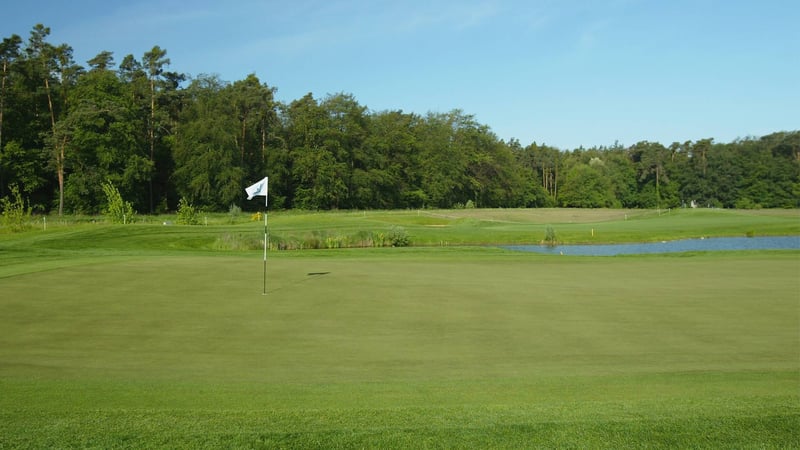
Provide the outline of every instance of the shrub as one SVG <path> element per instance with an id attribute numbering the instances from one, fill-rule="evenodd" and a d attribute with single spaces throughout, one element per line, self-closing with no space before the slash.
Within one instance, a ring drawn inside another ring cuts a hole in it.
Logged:
<path id="1" fill-rule="evenodd" d="M 190 203 L 184 196 L 179 201 L 177 216 L 177 222 L 181 224 L 188 225 L 195 225 L 199 224 L 199 219 L 198 212 L 197 208 Z"/>
<path id="2" fill-rule="evenodd" d="M 388 236 L 388 240 L 392 247 L 404 247 L 410 245 L 410 239 L 406 231 L 403 227 L 397 226 L 393 226 L 389 232 Z"/>
<path id="3" fill-rule="evenodd" d="M 746 197 L 738 199 L 735 203 L 735 208 L 740 209 L 761 209 L 763 206 L 753 201 L 752 199 Z"/>
<path id="4" fill-rule="evenodd" d="M 557 243 L 557 238 L 556 233 L 553 227 L 549 225 L 546 228 L 544 241 L 547 245 L 551 246 L 555 246 Z"/>
<path id="5" fill-rule="evenodd" d="M 106 197 L 106 205 L 103 212 L 111 223 L 122 223 L 133 222 L 133 218 L 135 214 L 131 203 L 123 200 L 119 190 L 109 181 L 107 181 L 101 185 Z"/>
<path id="6" fill-rule="evenodd" d="M 3 226 L 8 227 L 12 232 L 22 231 L 30 227 L 30 219 L 32 210 L 28 201 L 27 207 L 24 201 L 17 185 L 10 185 L 11 196 L 0 199 L 0 210 L 2 210 L 2 222 Z"/>

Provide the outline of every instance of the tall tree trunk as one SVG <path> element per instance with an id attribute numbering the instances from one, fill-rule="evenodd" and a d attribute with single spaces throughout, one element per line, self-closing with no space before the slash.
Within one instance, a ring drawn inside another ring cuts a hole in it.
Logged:
<path id="1" fill-rule="evenodd" d="M 547 175 L 546 175 L 544 166 L 542 166 L 542 181 L 545 192 L 549 192 L 547 190 Z"/>
<path id="2" fill-rule="evenodd" d="M 51 121 L 52 130 L 55 134 L 55 115 L 52 101 L 51 92 L 49 81 L 48 77 L 45 77 L 44 83 L 45 83 L 46 92 L 48 103 Z"/>
<path id="3" fill-rule="evenodd" d="M 48 103 L 51 121 L 51 129 L 53 134 L 56 156 L 56 166 L 59 194 L 58 216 L 63 216 L 64 198 L 64 180 L 65 176 L 64 172 L 65 160 L 66 135 L 61 143 L 56 140 L 56 127 L 55 114 L 53 106 L 50 86 L 49 81 L 49 77 L 45 76 L 44 81 Z"/>
<path id="4" fill-rule="evenodd" d="M 151 92 L 151 104 L 150 119 L 148 129 L 148 135 L 150 154 L 150 161 L 154 168 L 155 167 L 154 152 L 155 132 L 154 134 L 155 122 L 155 79 L 151 78 L 150 82 Z M 154 211 L 154 195 L 153 180 L 154 174 L 152 171 L 149 178 L 149 205 L 151 215 Z"/>
<path id="5" fill-rule="evenodd" d="M 557 164 L 554 168 L 554 173 L 553 192 L 554 192 L 553 196 L 555 201 L 557 202 L 558 196 L 558 169 Z"/>

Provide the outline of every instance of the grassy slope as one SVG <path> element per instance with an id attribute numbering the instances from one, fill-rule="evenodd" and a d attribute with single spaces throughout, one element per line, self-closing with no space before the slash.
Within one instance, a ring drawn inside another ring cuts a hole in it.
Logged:
<path id="1" fill-rule="evenodd" d="M 525 446 L 723 446 L 796 447 L 800 445 L 800 344 L 797 340 L 800 260 L 796 251 L 608 258 L 574 258 L 519 254 L 490 249 L 382 249 L 271 253 L 269 294 L 262 297 L 260 253 L 216 254 L 186 249 L 207 247 L 217 233 L 246 225 L 215 227 L 89 227 L 0 239 L 0 447 L 7 446 L 246 446 L 514 447 Z M 299 215 L 310 229 L 321 225 Z M 343 228 L 335 219 L 326 226 Z"/>

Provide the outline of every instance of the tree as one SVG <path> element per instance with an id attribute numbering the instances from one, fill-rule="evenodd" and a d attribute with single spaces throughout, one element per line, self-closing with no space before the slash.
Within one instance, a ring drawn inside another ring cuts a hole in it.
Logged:
<path id="1" fill-rule="evenodd" d="M 604 174 L 610 182 L 614 200 L 614 206 L 629 208 L 636 207 L 637 197 L 637 183 L 636 168 L 623 147 L 615 143 L 615 145 L 605 150 L 600 154 L 603 162 Z"/>
<path id="2" fill-rule="evenodd" d="M 11 65 L 20 55 L 21 38 L 16 34 L 8 38 L 4 38 L 0 47 L 0 151 L 2 151 L 3 143 L 3 119 L 7 94 L 7 84 L 9 77 Z M 0 177 L 0 185 L 2 181 Z"/>
<path id="3" fill-rule="evenodd" d="M 458 204 L 464 204 L 473 198 L 474 191 L 468 180 L 467 173 L 469 155 L 463 135 L 461 140 L 457 134 L 460 129 L 469 125 L 473 117 L 464 115 L 461 110 L 454 110 L 448 113 L 429 113 L 419 128 L 420 160 L 424 162 L 421 172 L 421 187 L 429 201 L 429 206 L 444 208 L 452 207 Z"/>
<path id="4" fill-rule="evenodd" d="M 310 93 L 302 98 L 291 103 L 286 111 L 286 128 L 292 191 L 291 206 L 305 209 L 330 209 L 339 207 L 342 199 L 346 198 L 347 187 L 344 181 L 347 176 L 344 172 L 347 165 L 337 160 L 332 150 L 338 150 L 338 142 L 330 136 L 330 117 L 325 109 L 315 100 Z"/>
<path id="5" fill-rule="evenodd" d="M 613 187 L 609 178 L 604 172 L 604 163 L 599 159 L 593 159 L 590 164 L 578 163 L 568 170 L 561 188 L 559 198 L 560 204 L 565 207 L 588 208 L 602 208 L 619 206 L 613 194 Z"/>
<path id="6" fill-rule="evenodd" d="M 327 96 L 320 104 L 326 115 L 326 125 L 324 135 L 324 145 L 334 156 L 336 163 L 335 169 L 345 190 L 337 194 L 333 200 L 335 208 L 356 208 L 365 206 L 358 203 L 356 192 L 369 189 L 369 177 L 354 177 L 354 172 L 368 172 L 373 162 L 372 155 L 367 153 L 364 144 L 368 127 L 365 107 L 359 104 L 352 94 L 339 93 Z"/>
<path id="7" fill-rule="evenodd" d="M 56 47 L 45 41 L 51 29 L 38 23 L 32 30 L 26 51 L 31 62 L 38 67 L 38 74 L 43 83 L 47 101 L 50 123 L 50 137 L 48 141 L 52 157 L 52 163 L 56 173 L 59 194 L 58 207 L 58 214 L 62 216 L 64 207 L 64 190 L 67 136 L 57 130 L 57 122 L 66 111 L 68 91 L 83 69 L 74 63 L 72 56 L 72 48 L 65 44 Z M 55 97 L 54 87 L 60 87 L 58 92 L 61 102 L 59 103 Z"/>
<path id="8" fill-rule="evenodd" d="M 7 85 L 9 81 L 11 66 L 20 56 L 20 49 L 22 42 L 21 37 L 15 34 L 8 38 L 4 38 L 0 47 L 0 196 L 3 196 L 5 185 L 4 181 L 5 179 L 3 167 L 4 143 L 3 139 L 4 121 L 4 115 L 6 107 L 6 100 L 8 96 Z"/>
<path id="9" fill-rule="evenodd" d="M 144 53 L 142 66 L 146 71 L 149 83 L 149 118 L 147 124 L 147 134 L 149 146 L 150 160 L 151 164 L 156 165 L 155 149 L 156 147 L 156 130 L 158 126 L 156 113 L 157 97 L 160 91 L 158 82 L 164 71 L 164 66 L 170 65 L 170 59 L 166 57 L 167 51 L 162 49 L 158 46 L 154 46 L 150 51 Z M 151 175 L 149 182 L 150 212 L 155 212 L 154 199 L 153 176 Z"/>
<path id="10" fill-rule="evenodd" d="M 71 170 L 66 180 L 65 195 L 72 210 L 87 213 L 98 213 L 105 199 L 100 185 L 107 179 L 119 188 L 126 197 L 133 199 L 138 208 L 147 208 L 147 197 L 143 191 L 153 169 L 152 165 L 138 140 L 136 111 L 123 83 L 112 71 L 95 69 L 82 76 L 72 91 L 69 113 L 57 126 L 58 137 L 64 140 L 69 151 L 66 163 Z"/>
<path id="11" fill-rule="evenodd" d="M 680 205 L 676 187 L 669 184 L 671 161 L 671 152 L 659 143 L 653 143 L 646 141 L 642 141 L 631 147 L 629 151 L 632 160 L 637 168 L 639 185 L 639 200 L 637 206 L 646 208 L 654 207 L 659 209 L 665 207 L 674 207 Z"/>
<path id="12" fill-rule="evenodd" d="M 234 137 L 238 148 L 239 155 L 237 163 L 243 170 L 247 179 L 255 179 L 261 177 L 267 171 L 268 157 L 280 155 L 268 155 L 270 148 L 280 148 L 284 142 L 279 138 L 280 132 L 276 104 L 273 97 L 275 89 L 261 83 L 259 79 L 254 74 L 250 74 L 243 80 L 235 82 L 225 88 L 221 94 L 232 102 L 233 113 L 237 123 L 237 131 Z M 277 187 L 283 185 L 285 176 L 279 167 L 272 166 L 270 172 L 272 185 Z M 282 191 L 282 187 L 277 190 Z"/>
<path id="13" fill-rule="evenodd" d="M 270 205 L 313 209 L 356 208 L 486 207 L 609 206 L 662 208 L 692 203 L 725 207 L 800 207 L 800 131 L 790 131 L 718 144 L 711 139 L 669 145 L 643 141 L 626 149 L 619 145 L 567 151 L 534 142 L 525 147 L 517 140 L 501 141 L 488 126 L 460 110 L 419 115 L 395 111 L 371 112 L 351 94 L 339 93 L 316 99 L 311 93 L 287 104 L 275 101 L 273 89 L 253 74 L 232 83 L 201 75 L 184 87 L 185 75 L 165 70 L 170 63 L 166 51 L 156 45 L 138 61 L 128 54 L 116 69 L 112 52 L 104 50 L 88 61 L 88 72 L 72 61 L 72 47 L 48 43 L 50 29 L 37 23 L 25 46 L 16 34 L 3 40 L 0 46 L 0 196 L 15 184 L 36 209 L 96 213 L 105 204 L 101 184 L 109 180 L 136 209 L 147 211 L 175 209 L 181 196 L 206 210 L 221 210 L 242 202 L 241 189 L 246 181 L 270 175 Z"/>
<path id="14" fill-rule="evenodd" d="M 203 76 L 194 80 L 188 88 L 188 97 L 190 102 L 181 115 L 182 131 L 175 144 L 173 154 L 177 167 L 174 173 L 178 194 L 191 203 L 214 210 L 224 209 L 241 199 L 241 187 L 244 183 L 244 171 L 238 164 L 239 150 L 236 144 L 238 130 L 233 103 L 228 101 L 224 94 L 224 84 L 216 77 Z"/>
<path id="15" fill-rule="evenodd" d="M 111 69 L 114 65 L 113 57 L 113 53 L 108 51 L 101 51 L 98 55 L 87 61 L 87 62 L 91 68 L 91 71 L 107 71 Z"/>
<path id="16" fill-rule="evenodd" d="M 337 163 L 335 157 L 330 151 L 324 148 L 304 148 L 296 149 L 296 154 L 293 163 L 293 178 L 298 182 L 294 197 L 294 204 L 296 208 L 313 210 L 320 209 L 331 209 L 337 207 L 337 201 L 346 194 L 346 186 L 340 176 L 341 164 Z"/>
<path id="17" fill-rule="evenodd" d="M 420 152 L 417 132 L 422 119 L 417 115 L 404 113 L 400 111 L 385 111 L 371 114 L 369 118 L 367 134 L 363 146 L 364 152 L 370 159 L 365 169 L 355 169 L 353 175 L 356 188 L 355 201 L 365 208 L 420 208 L 426 203 L 427 198 L 421 188 L 421 169 Z"/>
<path id="18" fill-rule="evenodd" d="M 687 203 L 695 202 L 702 205 L 707 205 L 716 203 L 713 193 L 713 186 L 708 175 L 708 158 L 712 148 L 714 146 L 713 139 L 703 139 L 693 143 L 691 142 L 684 143 L 681 148 L 681 152 L 685 154 L 685 158 L 683 162 L 683 167 L 680 172 L 682 176 L 682 184 L 681 195 Z"/>
<path id="19" fill-rule="evenodd" d="M 231 91 L 229 95 L 234 104 L 233 106 L 236 118 L 239 123 L 239 132 L 235 138 L 239 149 L 239 165 L 244 166 L 245 160 L 245 154 L 252 152 L 252 145 L 249 132 L 251 128 L 257 128 L 259 124 L 259 115 L 263 114 L 262 110 L 267 108 L 266 101 L 261 90 L 261 85 L 258 79 L 254 74 L 250 74 L 245 80 L 235 82 L 231 86 Z"/>
<path id="20" fill-rule="evenodd" d="M 46 180 L 42 171 L 42 167 L 46 166 L 48 162 L 44 157 L 44 153 L 28 151 L 18 141 L 14 140 L 6 144 L 0 156 L 0 171 L 14 175 L 10 185 L 17 185 L 21 192 L 28 194 L 45 185 Z"/>
<path id="21" fill-rule="evenodd" d="M 538 147 L 535 142 L 528 146 L 523 148 L 518 140 L 514 139 L 509 142 L 509 146 L 515 156 L 516 164 L 521 172 L 526 184 L 525 189 L 525 199 L 523 207 L 537 207 L 548 206 L 550 198 L 544 189 L 540 176 L 540 171 L 537 167 L 533 149 Z"/>
<path id="22" fill-rule="evenodd" d="M 56 174 L 58 186 L 58 214 L 63 215 L 64 190 L 65 142 L 56 137 L 56 114 L 52 96 L 51 83 L 52 74 L 55 70 L 54 47 L 45 40 L 50 33 L 50 29 L 40 24 L 36 24 L 31 32 L 26 50 L 27 57 L 30 67 L 28 74 L 31 80 L 41 80 L 46 98 L 49 123 L 49 144 L 52 150 L 52 161 Z"/>
<path id="23" fill-rule="evenodd" d="M 545 145 L 539 145 L 535 142 L 523 149 L 518 159 L 527 168 L 532 172 L 531 180 L 536 183 L 536 188 L 533 188 L 533 202 L 530 206 L 548 207 L 555 206 L 557 201 L 559 189 L 559 175 L 561 163 L 561 152 L 556 148 Z"/>

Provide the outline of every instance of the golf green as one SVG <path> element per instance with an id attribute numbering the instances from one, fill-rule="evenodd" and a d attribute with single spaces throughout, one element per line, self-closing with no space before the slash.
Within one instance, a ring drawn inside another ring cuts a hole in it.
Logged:
<path id="1" fill-rule="evenodd" d="M 476 248 L 384 249 L 272 253 L 268 261 L 267 295 L 262 295 L 262 262 L 257 251 L 246 255 L 192 253 L 88 256 L 62 264 L 28 262 L 27 270 L 9 271 L 0 283 L 0 447 L 527 447 L 531 446 L 636 447 L 795 447 L 800 445 L 800 316 L 800 260 L 795 252 L 756 252 L 603 258 L 543 256 Z"/>

